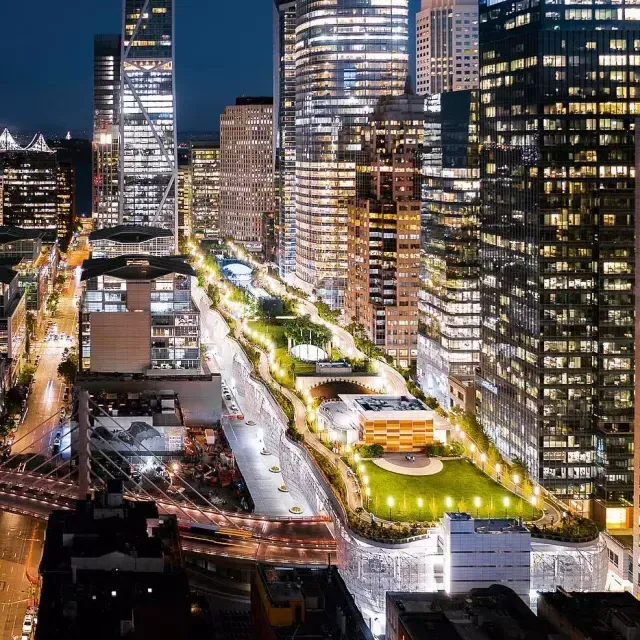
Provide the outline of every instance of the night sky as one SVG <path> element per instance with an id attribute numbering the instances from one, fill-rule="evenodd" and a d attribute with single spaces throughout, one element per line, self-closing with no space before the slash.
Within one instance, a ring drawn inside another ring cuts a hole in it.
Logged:
<path id="1" fill-rule="evenodd" d="M 94 33 L 118 33 L 121 27 L 121 0 L 0 0 L 0 125 L 23 131 L 42 130 L 50 133 L 70 130 L 87 134 L 91 128 L 92 109 L 93 37 Z M 217 131 L 220 112 L 239 95 L 272 95 L 272 0 L 176 0 L 176 66 L 178 131 Z M 419 9 L 419 0 L 410 0 L 412 15 Z M 413 37 L 409 48 L 413 56 Z"/>

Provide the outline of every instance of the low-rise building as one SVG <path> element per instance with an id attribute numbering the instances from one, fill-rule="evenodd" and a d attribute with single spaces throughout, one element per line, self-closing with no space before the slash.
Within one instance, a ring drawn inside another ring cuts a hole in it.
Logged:
<path id="1" fill-rule="evenodd" d="M 333 637 L 345 640 L 373 640 L 373 636 L 345 585 L 336 567 L 313 569 L 298 569 L 278 567 L 269 567 L 258 564 L 251 587 L 251 608 L 253 627 L 253 637 L 259 640 L 292 640 L 296 638 L 324 638 Z"/>
<path id="2" fill-rule="evenodd" d="M 555 592 L 539 594 L 537 604 L 538 616 L 553 626 L 566 637 L 572 640 L 606 640 L 622 638 L 636 638 L 640 627 L 640 603 L 630 592 L 568 592 L 558 587 Z"/>
<path id="3" fill-rule="evenodd" d="M 137 225 L 118 225 L 111 227 L 107 227 L 91 232 L 89 238 L 93 258 L 111 258 L 128 255 L 142 254 L 156 256 L 165 256 L 173 253 L 174 237 L 170 230 L 156 227 Z"/>
<path id="4" fill-rule="evenodd" d="M 94 373 L 144 374 L 157 369 L 197 372 L 202 370 L 200 352 L 200 314 L 191 297 L 191 278 L 196 272 L 178 256 L 161 257 L 138 254 L 109 258 L 90 259 L 83 263 L 82 279 L 86 284 L 80 307 L 80 370 Z"/>
<path id="5" fill-rule="evenodd" d="M 34 313 L 38 322 L 43 319 L 46 299 L 51 291 L 57 274 L 59 253 L 55 246 L 43 246 L 41 231 L 33 229 L 25 229 L 18 227 L 0 226 L 0 265 L 17 271 L 19 288 L 26 298 L 26 310 Z"/>
<path id="6" fill-rule="evenodd" d="M 494 640 L 498 638 L 517 638 L 521 640 L 549 640 L 554 630 L 533 613 L 513 590 L 501 585 L 493 585 L 486 588 L 474 589 L 469 594 L 452 596 L 441 593 L 399 592 L 386 592 L 386 640 Z"/>
<path id="7" fill-rule="evenodd" d="M 108 392 L 95 392 L 90 396 L 100 409 L 95 412 L 90 441 L 91 451 L 101 451 L 104 455 L 118 459 L 120 454 L 129 459 L 131 464 L 146 467 L 155 466 L 158 458 L 168 459 L 181 457 L 184 453 L 186 429 L 178 394 L 169 389 L 150 389 L 140 392 L 135 391 L 118 393 Z M 72 452 L 77 450 L 77 430 L 72 435 Z"/>
<path id="8" fill-rule="evenodd" d="M 20 290 L 18 272 L 0 265 L 0 356 L 8 361 L 9 379 L 13 385 L 24 362 L 25 354 L 26 328 L 26 300 L 24 295 Z"/>
<path id="9" fill-rule="evenodd" d="M 64 639 L 69 640 L 130 637 L 180 640 L 187 637 L 190 611 L 190 598 L 188 580 L 183 565 L 176 516 L 159 515 L 155 502 L 130 501 L 123 498 L 122 480 L 109 480 L 105 491 L 92 499 L 79 500 L 75 511 L 54 511 L 49 518 L 40 570 L 42 583 L 36 640 Z"/>
<path id="10" fill-rule="evenodd" d="M 421 449 L 428 444 L 442 440 L 444 436 L 434 430 L 434 412 L 418 399 L 405 396 L 339 394 L 339 401 L 329 401 L 321 404 L 318 413 L 318 425 L 320 429 L 327 429 L 336 441 L 347 443 L 380 444 L 388 451 L 413 451 Z"/>
<path id="11" fill-rule="evenodd" d="M 468 593 L 471 589 L 487 587 L 496 584 L 502 584 L 512 589 L 525 601 L 529 602 L 531 583 L 531 535 L 527 528 L 512 519 L 482 519 L 474 518 L 467 513 L 456 513 L 448 512 L 442 517 L 439 542 L 443 552 L 444 591 L 451 595 Z"/>

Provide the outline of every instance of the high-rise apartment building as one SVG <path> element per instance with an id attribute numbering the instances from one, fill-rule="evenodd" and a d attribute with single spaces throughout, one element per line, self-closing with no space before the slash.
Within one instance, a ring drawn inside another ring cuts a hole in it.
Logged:
<path id="1" fill-rule="evenodd" d="M 273 98 L 253 97 L 237 98 L 235 105 L 226 108 L 220 119 L 220 139 L 221 159 L 220 182 L 220 234 L 222 238 L 229 237 L 239 242 L 262 244 L 262 217 L 274 209 L 273 115 Z"/>
<path id="2" fill-rule="evenodd" d="M 119 150 L 120 132 L 119 128 L 120 108 L 121 39 L 119 35 L 96 35 L 94 41 L 94 92 L 93 96 L 94 112 L 92 149 L 93 154 L 92 183 L 92 215 L 98 229 L 119 224 Z"/>
<path id="3" fill-rule="evenodd" d="M 193 233 L 204 237 L 215 238 L 219 237 L 220 221 L 220 186 L 221 156 L 220 145 L 212 142 L 192 142 L 190 149 L 192 204 L 191 227 Z"/>
<path id="4" fill-rule="evenodd" d="M 119 222 L 125 224 L 147 225 L 171 229 L 177 239 L 177 151 L 175 109 L 173 0 L 123 0 L 124 11 L 121 68 L 120 164 L 120 201 Z"/>
<path id="5" fill-rule="evenodd" d="M 480 397 L 480 420 L 503 453 L 524 459 L 534 478 L 573 507 L 611 527 L 630 527 L 633 500 L 634 318 L 634 249 L 635 125 L 640 106 L 637 87 L 640 76 L 640 9 L 627 6 L 544 4 L 526 1 L 505 1 L 481 7 L 480 52 L 480 173 L 482 189 L 480 224 L 480 267 L 482 334 Z"/>
<path id="6" fill-rule="evenodd" d="M 423 168 L 423 282 L 420 294 L 420 334 L 418 338 L 417 373 L 420 385 L 427 394 L 436 398 L 444 408 L 460 405 L 458 394 L 474 396 L 473 385 L 480 352 L 480 310 L 478 236 L 479 192 L 478 131 L 478 109 L 477 92 L 466 90 L 433 95 L 426 98 Z"/>
<path id="7" fill-rule="evenodd" d="M 277 212 L 275 225 L 277 260 L 280 277 L 286 277 L 295 271 L 295 231 L 296 227 L 295 210 L 296 113 L 296 75 L 295 54 L 296 0 L 274 0 L 274 137 L 275 159 L 275 191 Z"/>
<path id="8" fill-rule="evenodd" d="M 348 220 L 347 254 L 348 262 L 344 310 L 346 317 L 363 325 L 369 339 L 391 356 L 400 367 L 409 368 L 417 359 L 418 299 L 420 268 L 422 153 L 424 137 L 424 99 L 408 91 L 405 95 L 382 97 L 362 131 L 362 151 L 356 172 L 357 197 L 349 207 Z"/>
<path id="9" fill-rule="evenodd" d="M 23 149 L 6 129 L 0 137 L 0 172 L 3 184 L 3 196 L 0 208 L 3 224 L 42 231 L 47 242 L 53 243 L 57 237 L 58 219 L 58 172 L 56 154 L 49 147 L 41 134 L 36 134 L 28 146 Z"/>
<path id="10" fill-rule="evenodd" d="M 421 9 L 416 18 L 416 58 L 417 92 L 422 95 L 429 95 L 452 91 L 474 89 L 478 88 L 478 3 L 471 0 L 422 0 Z"/>
<path id="11" fill-rule="evenodd" d="M 178 174 L 177 197 L 178 227 L 178 237 L 180 241 L 192 234 L 192 176 L 191 157 L 189 149 L 181 146 L 178 150 Z"/>
<path id="12" fill-rule="evenodd" d="M 375 3 L 353 3 L 342 0 L 299 0 L 297 4 L 296 53 L 296 251 L 295 263 L 296 274 L 305 288 L 315 291 L 319 298 L 335 309 L 343 308 L 347 260 L 347 228 L 348 206 L 355 196 L 356 155 L 360 148 L 361 131 L 380 96 L 402 94 L 408 70 L 408 0 L 381 0 Z"/>

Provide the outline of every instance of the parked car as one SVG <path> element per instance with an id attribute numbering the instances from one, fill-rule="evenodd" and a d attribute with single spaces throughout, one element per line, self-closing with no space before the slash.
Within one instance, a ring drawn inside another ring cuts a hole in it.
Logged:
<path id="1" fill-rule="evenodd" d="M 31 632 L 33 628 L 33 616 L 30 614 L 26 614 L 23 622 L 23 626 L 22 633 L 25 634 L 29 635 Z"/>

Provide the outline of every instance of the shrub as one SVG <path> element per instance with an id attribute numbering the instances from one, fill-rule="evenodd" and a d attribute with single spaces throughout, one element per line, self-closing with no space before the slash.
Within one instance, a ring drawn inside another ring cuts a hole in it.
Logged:
<path id="1" fill-rule="evenodd" d="M 448 445 L 441 443 L 434 443 L 425 446 L 424 451 L 425 455 L 436 457 L 455 457 L 464 455 L 464 447 L 460 442 L 455 441 Z"/>
<path id="2" fill-rule="evenodd" d="M 381 457 L 384 453 L 384 447 L 379 444 L 372 444 L 370 445 L 363 445 L 359 448 L 358 452 L 361 457 L 366 458 L 374 458 Z"/>

